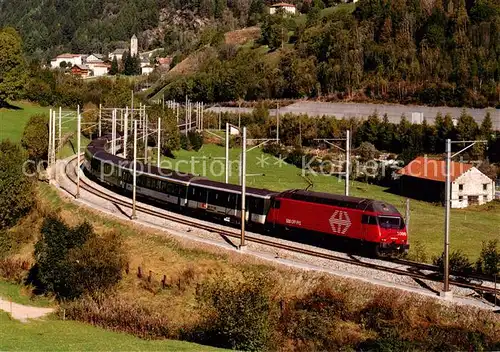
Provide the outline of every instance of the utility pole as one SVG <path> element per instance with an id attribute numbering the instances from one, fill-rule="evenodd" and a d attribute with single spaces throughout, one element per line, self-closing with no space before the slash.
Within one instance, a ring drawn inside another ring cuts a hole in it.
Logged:
<path id="1" fill-rule="evenodd" d="M 276 116 L 277 121 L 276 136 L 276 143 L 279 143 L 279 103 L 277 103 Z"/>
<path id="2" fill-rule="evenodd" d="M 160 117 L 158 117 L 158 121 L 157 128 L 158 126 L 157 139 L 157 166 L 159 169 L 160 165 L 160 157 L 161 139 L 161 121 Z"/>
<path id="3" fill-rule="evenodd" d="M 76 193 L 75 198 L 79 198 L 80 196 L 80 165 L 81 163 L 80 158 L 81 138 L 81 121 L 80 108 L 78 105 L 77 112 L 77 166 L 76 170 L 77 176 L 77 189 Z"/>
<path id="4" fill-rule="evenodd" d="M 350 147 L 351 143 L 350 138 L 350 130 L 346 130 L 346 163 L 345 184 L 345 195 L 349 197 L 349 191 L 350 171 Z"/>
<path id="5" fill-rule="evenodd" d="M 444 282 L 443 293 L 445 297 L 451 292 L 449 288 L 449 238 L 450 216 L 451 198 L 450 182 L 451 150 L 451 140 L 447 138 L 446 143 L 446 166 L 445 173 L 446 171 L 445 192 L 445 227 L 444 250 Z"/>
<path id="6" fill-rule="evenodd" d="M 242 179 L 241 186 L 241 234 L 239 250 L 243 250 L 246 248 L 245 239 L 245 234 L 246 212 L 246 154 L 246 125 L 243 129 L 242 154 L 241 152 L 241 181 Z"/>
<path id="7" fill-rule="evenodd" d="M 226 122 L 226 130 L 225 149 L 225 183 L 229 183 L 229 137 L 230 135 L 229 130 L 230 126 L 229 123 Z"/>
<path id="8" fill-rule="evenodd" d="M 99 108 L 98 125 L 98 136 L 101 137 L 102 135 L 101 118 L 102 120 L 102 106 L 103 105 L 99 104 Z"/>
<path id="9" fill-rule="evenodd" d="M 445 298 L 451 299 L 453 296 L 452 292 L 449 287 L 449 243 L 450 219 L 451 197 L 451 177 L 450 173 L 451 169 L 451 162 L 452 158 L 475 145 L 477 143 L 482 143 L 487 144 L 488 140 L 459 141 L 451 141 L 451 139 L 447 139 L 445 148 L 446 154 L 446 166 L 445 170 L 446 174 L 445 189 L 445 220 L 444 253 L 444 280 L 443 291 L 439 294 Z M 451 152 L 451 143 L 460 144 L 464 144 L 469 143 L 469 145 L 452 155 Z"/>
<path id="10" fill-rule="evenodd" d="M 53 114 L 52 122 L 53 124 L 52 128 L 53 132 L 52 137 L 53 137 L 52 142 L 52 158 L 51 163 L 55 165 L 56 159 L 56 112 L 54 109 Z"/>
<path id="11" fill-rule="evenodd" d="M 132 212 L 131 219 L 133 220 L 137 219 L 136 210 L 136 194 L 137 172 L 137 120 L 134 120 L 134 138 L 133 159 L 133 184 L 132 189 L 133 197 Z"/>
<path id="12" fill-rule="evenodd" d="M 52 144 L 52 132 L 53 134 L 52 127 L 52 117 L 53 119 L 52 109 L 50 109 L 49 112 L 49 121 L 48 125 L 49 131 L 48 150 L 48 163 L 49 167 L 51 166 L 51 162 Z M 50 177 L 50 172 L 49 174 L 49 179 Z"/>
<path id="13" fill-rule="evenodd" d="M 62 107 L 59 107 L 59 112 L 58 129 L 58 136 L 59 144 L 61 147 L 62 139 Z"/>
<path id="14" fill-rule="evenodd" d="M 147 163 L 148 161 L 148 128 L 147 123 L 148 125 L 147 116 L 145 112 L 144 113 L 144 122 L 143 129 L 144 137 L 143 135 L 144 149 L 144 163 Z"/>
<path id="15" fill-rule="evenodd" d="M 406 200 L 406 210 L 405 219 L 406 227 L 407 239 L 409 235 L 410 213 L 410 200 L 408 197 Z"/>
<path id="16" fill-rule="evenodd" d="M 129 111 L 128 110 L 128 106 L 127 106 L 125 111 L 124 122 L 124 127 L 123 146 L 123 155 L 126 160 L 127 157 L 127 147 L 128 131 L 129 127 L 128 118 Z"/>

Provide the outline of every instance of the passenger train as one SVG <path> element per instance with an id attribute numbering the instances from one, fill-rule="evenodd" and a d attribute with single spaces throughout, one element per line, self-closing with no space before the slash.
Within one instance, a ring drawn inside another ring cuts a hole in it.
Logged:
<path id="1" fill-rule="evenodd" d="M 282 192 L 246 187 L 246 211 L 245 218 L 250 228 L 273 234 L 277 232 L 294 233 L 294 238 L 301 240 L 307 236 L 308 242 L 323 243 L 332 237 L 353 240 L 373 248 L 377 255 L 383 253 L 402 253 L 408 250 L 406 227 L 403 218 L 395 207 L 385 202 L 368 199 L 301 190 L 290 190 Z M 194 216 L 208 217 L 238 225 L 241 219 L 241 186 L 213 181 L 203 177 L 138 163 L 137 170 L 136 190 L 138 197 L 163 205 L 168 208 L 187 211 Z M 84 168 L 91 177 L 123 193 L 129 194 L 132 190 L 133 180 L 133 162 L 109 153 L 111 136 L 102 136 L 92 141 L 88 146 L 85 153 Z"/>

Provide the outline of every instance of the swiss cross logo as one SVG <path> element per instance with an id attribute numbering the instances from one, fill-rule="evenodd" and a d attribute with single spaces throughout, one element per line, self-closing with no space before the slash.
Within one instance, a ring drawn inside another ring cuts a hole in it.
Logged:
<path id="1" fill-rule="evenodd" d="M 351 221 L 347 212 L 343 211 L 335 210 L 331 217 L 330 217 L 329 221 L 331 228 L 334 233 L 346 234 L 351 225 Z"/>

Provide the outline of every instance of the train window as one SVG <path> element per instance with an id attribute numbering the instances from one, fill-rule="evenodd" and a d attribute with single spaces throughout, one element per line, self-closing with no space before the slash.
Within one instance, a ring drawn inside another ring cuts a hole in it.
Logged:
<path id="1" fill-rule="evenodd" d="M 377 218 L 376 216 L 366 215 L 362 215 L 362 223 L 365 224 L 373 225 L 377 225 Z"/>
<path id="2" fill-rule="evenodd" d="M 380 227 L 385 228 L 399 229 L 402 228 L 402 219 L 398 217 L 379 216 L 379 219 L 378 217 Z"/>
<path id="3" fill-rule="evenodd" d="M 278 200 L 273 200 L 271 207 L 275 209 L 280 209 L 280 203 L 282 203 Z"/>
<path id="4" fill-rule="evenodd" d="M 263 214 L 264 209 L 264 200 L 260 198 L 250 198 L 249 207 L 250 212 L 252 213 L 259 214 Z"/>

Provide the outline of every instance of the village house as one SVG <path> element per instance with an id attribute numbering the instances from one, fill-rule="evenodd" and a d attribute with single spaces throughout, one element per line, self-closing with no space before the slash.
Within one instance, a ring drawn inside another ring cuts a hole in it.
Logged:
<path id="1" fill-rule="evenodd" d="M 270 6 L 269 13 L 272 15 L 276 13 L 280 9 L 284 10 L 284 12 L 289 14 L 294 15 L 296 14 L 296 6 L 292 4 L 281 2 L 283 3 L 277 3 Z"/>
<path id="2" fill-rule="evenodd" d="M 61 67 L 61 62 L 65 62 L 67 67 L 71 67 L 75 65 L 82 65 L 85 55 L 75 54 L 70 54 L 66 53 L 68 54 L 62 54 L 51 60 L 51 68 L 56 69 Z"/>
<path id="3" fill-rule="evenodd" d="M 86 65 L 80 64 L 82 65 L 74 65 L 71 69 L 71 73 L 76 76 L 78 76 L 82 78 L 87 78 L 91 76 L 91 72 L 90 68 Z"/>
<path id="4" fill-rule="evenodd" d="M 402 195 L 421 200 L 432 202 L 439 202 L 444 203 L 445 196 L 446 162 L 443 160 L 428 159 L 427 157 L 418 157 L 396 173 L 400 175 L 400 191 Z M 484 174 L 471 164 L 455 162 L 451 162 L 450 170 L 451 188 L 451 208 L 463 208 L 473 205 L 480 205 L 492 201 L 495 193 L 494 181 Z"/>

